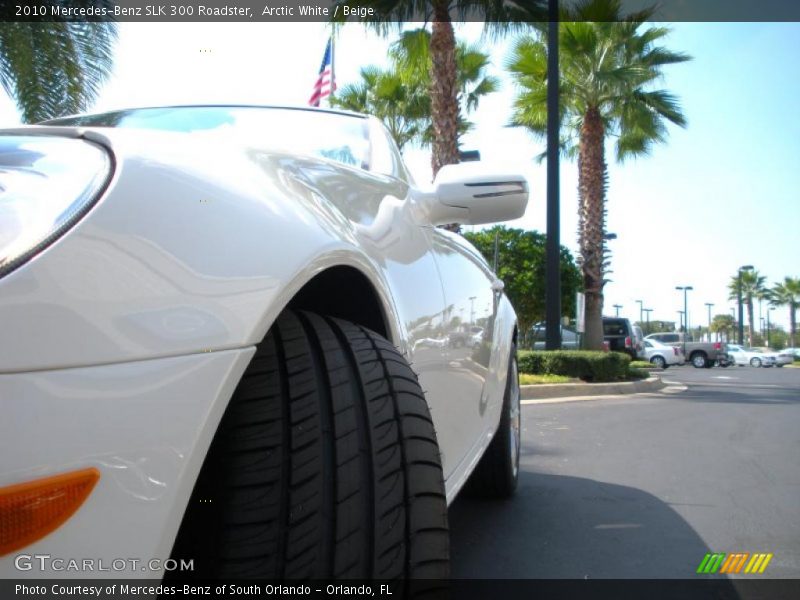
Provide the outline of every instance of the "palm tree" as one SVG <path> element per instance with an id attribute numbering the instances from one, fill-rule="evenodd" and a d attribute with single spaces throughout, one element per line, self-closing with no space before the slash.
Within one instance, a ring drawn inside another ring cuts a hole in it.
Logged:
<path id="1" fill-rule="evenodd" d="M 24 122 L 31 123 L 85 110 L 94 100 L 100 88 L 112 69 L 112 52 L 116 34 L 116 25 L 112 23 L 55 22 L 49 23 L 8 22 L 0 25 L 0 81 L 5 91 L 16 103 Z"/>
<path id="2" fill-rule="evenodd" d="M 769 292 L 769 297 L 770 303 L 776 306 L 789 306 L 790 328 L 790 347 L 796 347 L 795 338 L 797 330 L 796 310 L 800 305 L 800 277 L 788 277 L 787 275 L 782 283 L 776 283 Z"/>
<path id="3" fill-rule="evenodd" d="M 748 332 L 748 344 L 752 345 L 753 337 L 755 332 L 754 325 L 754 298 L 758 298 L 765 290 L 766 277 L 760 275 L 757 270 L 745 270 L 734 276 L 732 276 L 728 286 L 729 292 L 729 300 L 738 301 L 740 292 L 747 309 L 749 334 Z"/>
<path id="4" fill-rule="evenodd" d="M 616 159 L 621 162 L 628 158 L 649 154 L 654 144 L 664 142 L 667 134 L 666 122 L 685 127 L 686 122 L 675 96 L 653 86 L 662 76 L 663 66 L 690 60 L 687 55 L 671 51 L 656 44 L 670 32 L 664 27 L 643 28 L 643 22 L 654 13 L 650 9 L 622 19 L 619 0 L 591 0 L 578 6 L 560 26 L 559 43 L 560 78 L 559 88 L 562 147 L 567 156 L 578 158 L 579 223 L 578 238 L 586 304 L 585 308 L 586 346 L 592 349 L 601 349 L 603 340 L 602 319 L 604 274 L 607 168 L 604 145 L 608 137 L 616 138 Z M 523 36 L 516 40 L 507 65 L 520 89 L 515 100 L 511 124 L 526 128 L 539 138 L 546 136 L 547 116 L 547 25 L 536 25 L 536 34 Z M 588 21 L 599 14 L 604 15 L 602 22 Z"/>
<path id="5" fill-rule="evenodd" d="M 727 341 L 733 340 L 733 334 L 735 331 L 735 319 L 730 314 L 716 314 L 714 317 L 710 326 L 710 330 L 718 334 L 723 333 Z"/>
<path id="6" fill-rule="evenodd" d="M 490 63 L 489 56 L 479 50 L 477 46 L 457 40 L 456 47 L 456 75 L 458 122 L 456 144 L 458 149 L 460 137 L 472 128 L 472 124 L 466 119 L 467 115 L 476 109 L 483 97 L 499 89 L 499 79 L 487 73 Z M 398 40 L 390 47 L 390 55 L 402 80 L 428 91 L 431 86 L 431 34 L 424 28 L 403 32 Z M 429 123 L 421 140 L 424 146 L 432 146 L 436 138 L 431 107 L 429 102 Z"/>
<path id="7" fill-rule="evenodd" d="M 386 71 L 373 66 L 361 68 L 361 82 L 345 85 L 331 97 L 331 105 L 356 112 L 372 114 L 380 119 L 388 129 L 401 151 L 406 144 L 420 140 L 429 121 L 429 103 L 424 87 L 417 82 L 406 82 L 394 71 Z"/>
<path id="8" fill-rule="evenodd" d="M 459 130 L 458 89 L 455 34 L 453 28 L 453 18 L 463 21 L 470 20 L 482 20 L 495 32 L 501 32 L 511 27 L 513 23 L 547 19 L 543 0 L 337 0 L 333 19 L 342 21 L 346 19 L 341 8 L 345 6 L 352 7 L 372 8 L 374 13 L 361 21 L 385 35 L 392 29 L 391 25 L 398 27 L 407 22 L 431 22 L 429 71 L 430 75 L 429 91 L 433 129 L 431 162 L 434 177 L 443 165 L 458 163 L 458 134 Z"/>
<path id="9" fill-rule="evenodd" d="M 431 104 L 428 92 L 430 85 L 430 33 L 423 28 L 404 32 L 390 48 L 389 57 L 391 62 L 389 70 L 384 71 L 374 67 L 367 67 L 361 70 L 361 82 L 343 87 L 331 100 L 332 104 L 350 110 L 372 114 L 380 118 L 392 134 L 401 150 L 409 141 L 424 146 L 431 146 L 435 138 L 433 129 Z M 484 96 L 497 90 L 499 86 L 499 79 L 486 73 L 490 64 L 489 57 L 475 47 L 458 41 L 456 53 L 458 96 L 458 136 L 470 130 L 472 123 L 465 117 L 476 108 Z"/>

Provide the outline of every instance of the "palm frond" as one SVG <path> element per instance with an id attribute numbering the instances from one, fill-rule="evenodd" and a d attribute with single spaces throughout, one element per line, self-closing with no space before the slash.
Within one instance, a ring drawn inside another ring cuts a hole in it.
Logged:
<path id="1" fill-rule="evenodd" d="M 116 37 L 116 26 L 111 23 L 6 23 L 0 32 L 0 82 L 6 92 L 15 100 L 25 122 L 35 122 L 85 110 L 91 105 L 112 69 L 113 63 L 113 48 Z"/>

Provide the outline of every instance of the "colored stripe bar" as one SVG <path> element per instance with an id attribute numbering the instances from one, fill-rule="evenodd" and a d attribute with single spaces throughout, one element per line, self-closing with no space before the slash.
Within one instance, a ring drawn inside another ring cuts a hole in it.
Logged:
<path id="1" fill-rule="evenodd" d="M 717 572 L 725 559 L 726 555 L 725 553 L 717 553 L 713 554 L 706 554 L 703 560 L 697 570 L 697 573 L 713 574 Z"/>

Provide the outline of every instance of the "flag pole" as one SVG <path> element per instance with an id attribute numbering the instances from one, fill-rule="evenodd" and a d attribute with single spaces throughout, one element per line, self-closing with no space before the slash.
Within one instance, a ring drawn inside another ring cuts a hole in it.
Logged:
<path id="1" fill-rule="evenodd" d="M 335 41 L 333 31 L 330 36 L 331 58 L 331 92 L 328 96 L 328 107 L 331 108 L 332 107 L 331 98 L 335 90 Z"/>

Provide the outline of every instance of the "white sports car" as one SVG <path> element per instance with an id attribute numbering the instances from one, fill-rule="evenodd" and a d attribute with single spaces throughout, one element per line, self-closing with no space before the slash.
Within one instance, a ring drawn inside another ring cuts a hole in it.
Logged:
<path id="1" fill-rule="evenodd" d="M 521 174 L 481 171 L 476 163 L 445 166 L 428 189 L 414 184 L 388 131 L 374 118 L 334 111 L 244 106 L 209 106 L 138 109 L 60 119 L 39 126 L 0 130 L 0 556 L 0 577 L 72 576 L 160 577 L 185 565 L 194 575 L 227 577 L 379 579 L 445 577 L 448 572 L 447 505 L 468 481 L 479 494 L 509 496 L 516 486 L 520 440 L 520 400 L 515 352 L 517 319 L 499 281 L 476 250 L 461 237 L 435 225 L 505 221 L 523 215 L 529 195 Z M 467 318 L 483 332 L 477 347 L 436 343 L 463 329 Z"/>

